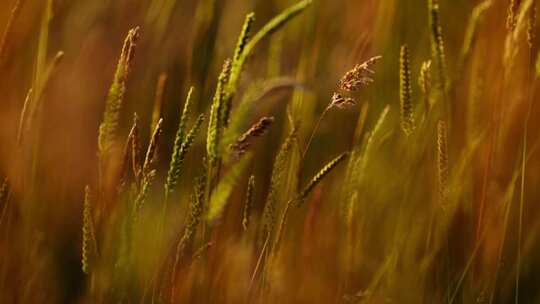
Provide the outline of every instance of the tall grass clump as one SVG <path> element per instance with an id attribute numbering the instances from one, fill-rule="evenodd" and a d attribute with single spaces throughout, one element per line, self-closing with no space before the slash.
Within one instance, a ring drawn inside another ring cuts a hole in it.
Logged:
<path id="1" fill-rule="evenodd" d="M 537 0 L 419 1 L 343 1 L 275 0 L 260 1 L 180 0 L 80 1 L 38 1 L 10 0 L 0 2 L 0 186 L 0 303 L 490 303 L 540 303 L 539 279 L 540 267 L 539 176 L 540 123 L 537 102 L 539 70 Z M 145 35 L 133 24 L 143 22 Z"/>

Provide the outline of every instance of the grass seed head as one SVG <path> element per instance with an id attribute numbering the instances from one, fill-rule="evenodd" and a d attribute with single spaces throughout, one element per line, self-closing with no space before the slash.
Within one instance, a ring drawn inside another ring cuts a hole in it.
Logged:
<path id="1" fill-rule="evenodd" d="M 407 136 L 411 134 L 414 128 L 414 109 L 412 103 L 412 94 L 411 77 L 409 56 L 409 50 L 407 45 L 403 45 L 401 48 L 400 57 L 400 77 L 399 81 L 400 85 L 400 95 L 401 125 L 402 129 Z"/>
<path id="2" fill-rule="evenodd" d="M 357 64 L 354 68 L 347 72 L 340 80 L 338 85 L 340 89 L 351 92 L 352 91 L 357 91 L 363 87 L 369 85 L 374 81 L 372 77 L 374 73 L 372 66 L 383 57 L 381 56 L 376 56 L 369 59 L 361 64 Z"/>
<path id="3" fill-rule="evenodd" d="M 81 258 L 82 270 L 85 274 L 89 274 L 91 270 L 92 263 L 95 258 L 94 253 L 98 250 L 95 247 L 95 236 L 91 202 L 91 194 L 90 187 L 86 185 L 85 189 L 85 193 L 83 211 L 82 243 L 82 256 Z"/>
<path id="4" fill-rule="evenodd" d="M 248 131 L 247 131 L 237 139 L 235 143 L 232 144 L 230 148 L 237 158 L 245 154 L 255 139 L 264 135 L 267 130 L 274 121 L 274 117 L 263 117 L 251 126 Z"/>
<path id="5" fill-rule="evenodd" d="M 437 143 L 438 165 L 438 173 L 439 195 L 439 200 L 442 207 L 445 207 L 447 203 L 447 191 L 449 171 L 448 162 L 447 134 L 447 127 L 446 122 L 442 121 L 438 121 L 437 132 Z"/>
<path id="6" fill-rule="evenodd" d="M 446 57 L 441 23 L 440 18 L 439 6 L 438 1 L 434 0 L 430 0 L 428 5 L 429 9 L 429 18 L 431 33 L 430 37 L 431 41 L 431 52 L 432 58 L 435 62 L 437 70 L 437 86 L 441 92 L 442 91 L 446 90 L 447 85 L 446 68 Z"/>
<path id="7" fill-rule="evenodd" d="M 341 162 L 350 154 L 346 152 L 340 155 L 331 161 L 326 165 L 312 178 L 308 184 L 300 193 L 298 197 L 298 203 L 300 203 L 307 198 L 309 194 L 315 187 L 318 184 Z"/>
<path id="8" fill-rule="evenodd" d="M 162 129 L 163 119 L 160 119 L 154 130 L 149 143 L 145 159 L 143 164 L 142 171 L 143 175 L 145 175 L 150 172 L 152 164 L 156 161 L 157 155 L 156 151 L 158 147 L 159 139 L 162 133 Z"/>
<path id="9" fill-rule="evenodd" d="M 248 182 L 248 186 L 246 192 L 245 202 L 243 211 L 242 222 L 242 226 L 244 231 L 248 230 L 251 215 L 251 211 L 253 204 L 254 195 L 255 181 L 255 176 L 251 175 L 249 180 Z"/>
<path id="10" fill-rule="evenodd" d="M 335 92 L 334 92 L 330 103 L 329 108 L 336 107 L 342 109 L 347 109 L 353 107 L 357 104 L 355 99 L 350 97 L 345 97 L 339 93 Z"/>
<path id="11" fill-rule="evenodd" d="M 194 125 L 190 131 L 183 140 L 181 144 L 175 139 L 175 146 L 174 146 L 166 182 L 165 187 L 167 194 L 173 191 L 181 174 L 182 169 L 185 159 L 186 155 L 192 146 L 204 120 L 204 116 L 205 115 L 201 114 L 196 121 Z"/>
<path id="12" fill-rule="evenodd" d="M 125 40 L 116 70 L 113 81 L 109 90 L 105 105 L 105 109 L 102 122 L 99 128 L 98 144 L 99 150 L 102 155 L 106 153 L 111 147 L 115 140 L 119 119 L 120 113 L 126 89 L 126 83 L 131 67 L 135 51 L 135 47 L 139 36 L 139 28 L 138 27 L 129 31 Z"/>

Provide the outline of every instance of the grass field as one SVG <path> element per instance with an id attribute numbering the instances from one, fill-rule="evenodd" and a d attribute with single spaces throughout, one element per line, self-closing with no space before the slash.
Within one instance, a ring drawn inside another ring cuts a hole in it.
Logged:
<path id="1" fill-rule="evenodd" d="M 537 86 L 540 76 L 537 0 L 170 0 L 2 0 L 0 8 L 0 303 L 529 303 L 540 303 L 540 111 Z"/>

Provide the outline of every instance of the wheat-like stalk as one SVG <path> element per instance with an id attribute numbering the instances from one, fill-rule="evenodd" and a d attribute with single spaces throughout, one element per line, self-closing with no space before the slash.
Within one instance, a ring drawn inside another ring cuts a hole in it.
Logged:
<path id="1" fill-rule="evenodd" d="M 431 82 L 432 84 L 431 75 L 431 61 L 429 60 L 424 62 L 423 61 L 420 71 L 418 80 L 418 84 L 423 95 L 424 99 L 424 110 L 426 114 L 431 110 L 431 103 L 430 99 L 431 93 Z"/>
<path id="2" fill-rule="evenodd" d="M 431 37 L 431 54 L 434 61 L 436 65 L 437 71 L 437 84 L 439 89 L 443 92 L 446 90 L 447 83 L 446 70 L 446 58 L 442 28 L 440 21 L 440 17 L 439 6 L 438 0 L 428 0 L 429 15 L 429 19 L 431 32 L 430 39 Z"/>
<path id="3" fill-rule="evenodd" d="M 82 241 L 82 257 L 81 255 L 82 270 L 85 274 L 89 274 L 91 270 L 92 264 L 96 256 L 95 255 L 97 252 L 97 245 L 95 237 L 94 225 L 92 213 L 91 198 L 91 191 L 89 186 L 85 186 L 85 191 L 83 211 Z"/>
<path id="4" fill-rule="evenodd" d="M 98 144 L 99 151 L 102 156 L 110 149 L 115 139 L 120 113 L 125 93 L 127 80 L 134 56 L 135 48 L 139 35 L 139 28 L 137 27 L 129 31 L 125 40 L 117 66 L 113 81 L 109 90 L 105 105 L 105 109 L 102 122 L 99 127 Z"/>
<path id="5" fill-rule="evenodd" d="M 243 212 L 242 222 L 242 226 L 244 231 L 247 231 L 249 226 L 251 214 L 251 210 L 253 205 L 253 200 L 255 184 L 255 176 L 251 175 L 249 180 L 248 182 L 248 186 L 246 192 L 244 207 Z"/>
<path id="6" fill-rule="evenodd" d="M 137 115 L 138 114 L 134 114 L 133 123 L 132 129 L 130 133 L 132 139 L 131 142 L 131 165 L 133 172 L 137 185 L 139 185 L 141 180 L 142 166 L 141 147 L 140 134 L 139 119 Z"/>
<path id="7" fill-rule="evenodd" d="M 218 133 L 221 137 L 223 130 L 227 128 L 230 118 L 230 114 L 232 107 L 232 96 L 229 95 L 227 86 L 232 72 L 232 62 L 230 59 L 226 59 L 221 74 L 218 80 L 219 92 L 219 103 L 218 124 L 220 129 Z M 215 91 L 218 92 L 218 90 Z"/>
<path id="8" fill-rule="evenodd" d="M 282 238 L 284 229 L 287 221 L 288 215 L 290 209 L 294 204 L 299 205 L 305 200 L 313 189 L 341 162 L 347 157 L 349 153 L 345 152 L 334 159 L 324 166 L 310 181 L 303 189 L 295 199 L 288 201 L 282 214 L 281 219 L 276 231 L 273 244 L 272 243 L 271 252 L 273 253 L 277 252 Z"/>
<path id="9" fill-rule="evenodd" d="M 162 129 L 163 119 L 160 119 L 155 127 L 148 146 L 145 158 L 143 163 L 142 170 L 143 177 L 150 172 L 152 164 L 155 162 L 157 155 L 156 151 L 158 147 L 159 139 L 162 133 Z"/>
<path id="10" fill-rule="evenodd" d="M 242 66 L 241 58 L 244 52 L 246 46 L 248 42 L 253 23 L 255 19 L 255 15 L 252 11 L 252 13 L 247 14 L 241 32 L 238 38 L 237 44 L 235 49 L 233 57 L 232 62 L 231 74 L 240 74 Z M 233 88 L 226 88 L 230 92 L 234 90 Z"/>
<path id="11" fill-rule="evenodd" d="M 204 208 L 203 209 L 204 192 L 206 180 L 206 170 L 203 170 L 202 175 L 196 179 L 196 183 L 194 188 L 194 192 L 191 197 L 191 201 L 189 211 L 189 215 L 184 230 L 183 234 L 177 242 L 174 260 L 171 272 L 171 298 L 174 298 L 175 290 L 175 282 L 180 262 L 186 248 L 190 247 L 196 234 L 197 227 L 201 219 Z"/>
<path id="12" fill-rule="evenodd" d="M 130 167 L 134 170 L 133 163 L 134 156 L 132 156 L 133 150 L 133 142 L 138 136 L 138 117 L 136 113 L 134 113 L 134 117 L 132 126 L 128 135 L 125 145 L 122 159 L 119 172 L 120 172 L 119 184 L 119 188 L 122 189 L 124 188 L 127 182 Z"/>
<path id="13" fill-rule="evenodd" d="M 235 68 L 230 78 L 228 88 L 228 94 L 234 94 L 244 64 L 255 48 L 259 43 L 261 41 L 276 31 L 308 7 L 312 2 L 312 0 L 302 0 L 287 9 L 272 19 L 262 28 L 261 28 L 245 46 L 239 58 L 235 62 Z"/>
<path id="14" fill-rule="evenodd" d="M 233 62 L 237 62 L 240 58 L 241 57 L 248 42 L 250 33 L 251 31 L 252 25 L 255 19 L 255 16 L 253 12 L 247 15 L 245 19 L 241 33 L 239 36 L 236 47 L 234 52 L 233 61 Z"/>
<path id="15" fill-rule="evenodd" d="M 321 169 L 319 171 L 309 182 L 303 189 L 300 193 L 297 198 L 297 203 L 303 202 L 314 188 L 341 162 L 350 154 L 345 152 L 334 159 L 327 164 Z"/>
<path id="16" fill-rule="evenodd" d="M 175 143 L 167 177 L 165 187 L 165 191 L 167 196 L 173 191 L 181 174 L 182 167 L 185 159 L 186 155 L 192 146 L 204 120 L 204 114 L 201 114 L 196 121 L 192 128 L 188 133 L 179 146 L 178 143 L 178 138 L 175 139 Z"/>
<path id="17" fill-rule="evenodd" d="M 401 125 L 403 132 L 408 136 L 413 132 L 414 128 L 414 109 L 412 103 L 412 88 L 411 83 L 410 60 L 409 50 L 407 45 L 402 45 L 400 53 L 400 72 L 399 85 L 400 91 L 400 103 Z"/>
<path id="18" fill-rule="evenodd" d="M 175 138 L 175 144 L 174 142 L 175 147 L 181 145 L 184 139 L 186 126 L 188 122 L 192 107 L 193 107 L 194 99 L 193 95 L 195 90 L 194 87 L 190 87 L 184 104 L 177 131 Z"/>
<path id="19" fill-rule="evenodd" d="M 224 86 L 229 78 L 231 65 L 230 60 L 226 60 L 223 66 L 222 70 L 218 79 L 217 86 L 210 111 L 208 130 L 207 135 L 207 154 L 209 165 L 209 171 L 217 164 L 218 158 L 219 142 L 223 126 L 224 113 L 226 112 L 224 102 Z"/>
<path id="20" fill-rule="evenodd" d="M 287 166 L 287 162 L 292 153 L 294 143 L 297 139 L 297 130 L 293 129 L 283 143 L 280 148 L 274 162 L 269 188 L 269 190 L 263 212 L 262 234 L 267 237 L 271 234 L 275 223 L 276 212 L 278 201 L 279 190 L 282 189 L 283 182 L 286 179 L 285 172 Z"/>
<path id="21" fill-rule="evenodd" d="M 437 145 L 438 173 L 439 195 L 439 201 L 442 207 L 446 207 L 447 199 L 447 191 L 449 171 L 448 163 L 447 130 L 447 124 L 443 121 L 439 121 L 437 128 Z"/>
<path id="22" fill-rule="evenodd" d="M 156 171 L 155 169 L 148 172 L 142 176 L 141 184 L 140 189 L 134 201 L 133 208 L 133 222 L 137 222 L 141 211 L 142 210 L 150 191 L 150 189 L 155 179 L 156 175 Z"/>

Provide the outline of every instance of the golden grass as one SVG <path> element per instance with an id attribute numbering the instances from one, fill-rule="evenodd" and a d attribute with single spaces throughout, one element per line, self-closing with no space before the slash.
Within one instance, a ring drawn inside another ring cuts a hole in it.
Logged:
<path id="1" fill-rule="evenodd" d="M 536 13 L 538 0 L 456 2 L 435 0 L 371 1 L 271 0 L 267 1 L 171 0 L 100 2 L 33 1 L 11 0 L 0 4 L 2 17 L 0 48 L 0 178 L 0 303 L 538 303 L 540 294 L 536 287 L 540 271 L 538 212 L 539 112 L 536 101 L 540 71 Z"/>

